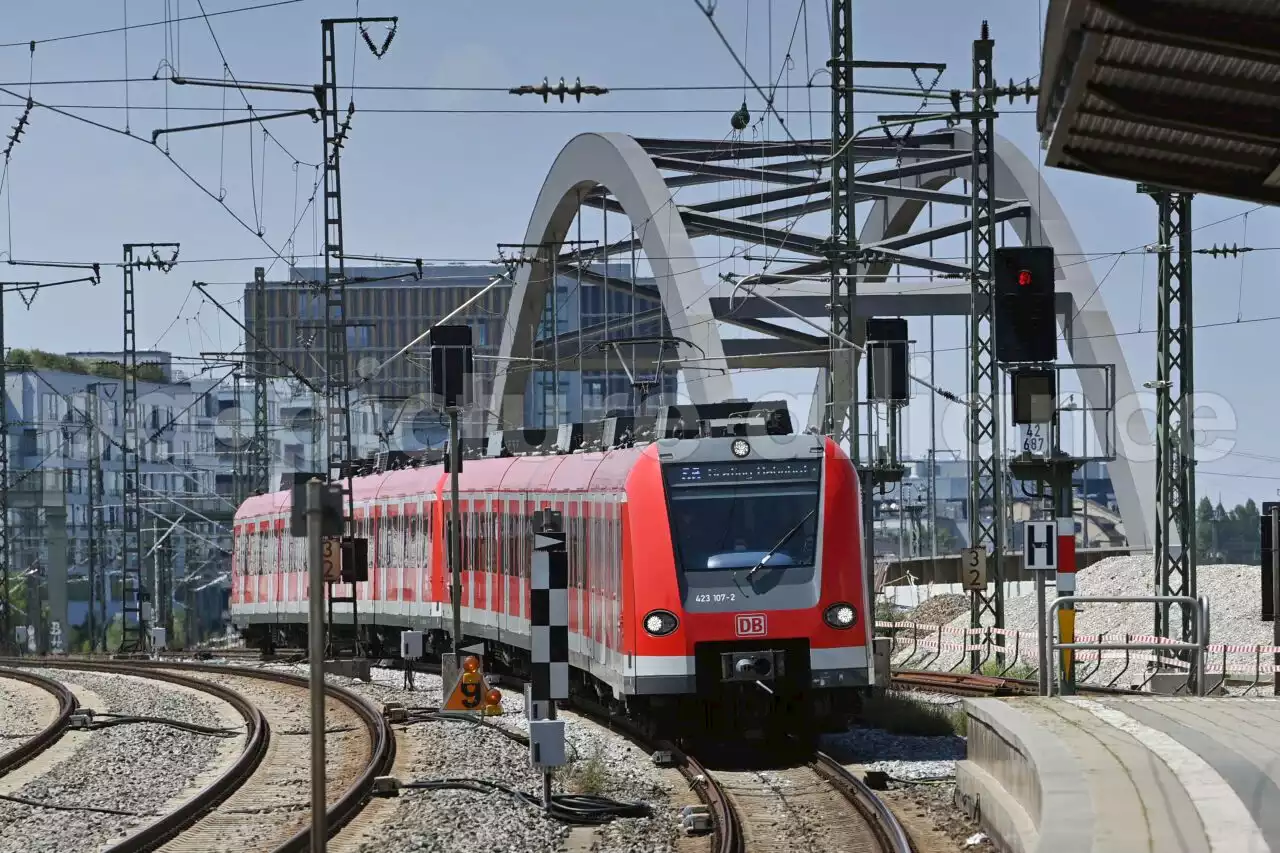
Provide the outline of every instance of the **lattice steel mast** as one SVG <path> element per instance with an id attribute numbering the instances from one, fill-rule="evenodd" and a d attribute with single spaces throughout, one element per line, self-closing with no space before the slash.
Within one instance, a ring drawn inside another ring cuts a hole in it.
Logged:
<path id="1" fill-rule="evenodd" d="M 248 490 L 250 494 L 270 492 L 270 447 L 267 358 L 263 343 L 267 335 L 265 269 L 259 266 L 255 269 L 253 294 L 254 322 L 253 339 L 252 346 L 252 370 L 254 405 L 253 449 L 250 458 Z"/>
<path id="2" fill-rule="evenodd" d="M 324 335 L 327 463 L 330 482 L 337 483 L 343 480 L 344 462 L 351 457 L 350 419 L 349 415 L 350 387 L 347 381 L 346 292 L 341 192 L 340 154 L 354 109 L 353 102 L 349 107 L 345 124 L 339 121 L 337 106 L 336 51 L 336 20 L 326 19 L 322 21 L 323 61 L 323 81 L 319 96 L 321 117 L 324 135 L 324 185 L 323 189 L 325 230 L 324 265 L 325 326 Z M 352 513 L 350 482 L 347 482 L 348 518 Z"/>
<path id="3" fill-rule="evenodd" d="M 146 651 L 147 639 L 143 605 L 149 592 L 143 589 L 142 574 L 139 435 L 138 430 L 136 317 L 134 273 L 137 268 L 156 268 L 163 272 L 171 270 L 177 260 L 180 243 L 153 243 L 139 244 L 125 243 L 123 247 L 123 300 L 124 344 L 122 354 L 123 423 L 124 427 L 121 444 L 123 524 L 122 573 L 122 623 L 121 652 Z M 136 249 L 148 250 L 149 254 L 142 260 L 135 260 Z M 160 249 L 172 250 L 172 257 L 166 260 L 160 257 Z"/>
<path id="4" fill-rule="evenodd" d="M 10 653 L 14 637 L 11 612 L 12 608 L 12 598 L 10 586 L 10 537 L 9 494 L 10 480 L 8 444 L 9 430 L 7 380 L 7 351 L 4 338 L 5 323 L 4 308 L 4 291 L 0 286 L 0 581 L 4 596 L 0 642 L 0 650 Z"/>
<path id="5" fill-rule="evenodd" d="M 970 185 L 971 223 L 970 261 L 971 293 L 971 408 L 969 414 L 968 447 L 970 474 L 968 511 L 971 547 L 987 549 L 991 581 L 990 589 L 971 593 L 971 628 L 981 628 L 988 616 L 994 628 L 1004 626 L 1003 549 L 1005 528 L 1004 473 L 999 373 L 995 359 L 995 338 L 992 257 L 995 244 L 994 150 L 995 80 L 992 69 L 993 43 L 989 36 L 988 22 L 982 22 L 981 37 L 973 43 L 973 85 L 971 125 L 972 171 Z M 971 666 L 974 672 L 980 667 L 983 654 L 971 652 Z M 989 504 L 991 508 L 991 521 L 983 521 L 982 510 Z M 1003 645 L 1001 636 L 996 636 L 997 645 Z"/>
<path id="6" fill-rule="evenodd" d="M 109 582 L 101 582 L 106 576 L 99 539 L 103 532 L 100 511 L 103 500 L 103 478 L 101 469 L 100 406 L 99 383 L 95 382 L 86 386 L 87 394 L 85 420 L 87 429 L 88 461 L 86 490 L 88 501 L 86 515 L 88 542 L 88 573 L 89 594 L 88 623 L 90 638 L 90 651 L 98 651 L 99 631 L 104 635 L 101 647 L 105 650 L 105 627 L 106 600 L 110 587 Z M 100 622 L 95 623 L 94 607 L 96 599 L 103 615 Z"/>
<path id="7" fill-rule="evenodd" d="M 346 283 L 342 206 L 340 156 L 355 111 L 354 100 L 350 101 L 344 119 L 339 120 L 337 104 L 336 26 L 347 24 L 358 25 L 366 43 L 375 56 L 380 58 L 390 46 L 398 19 L 394 17 L 322 19 L 322 84 L 317 90 L 324 138 L 323 187 L 325 229 L 324 272 L 325 327 L 324 332 L 327 467 L 329 483 L 345 483 L 347 535 L 350 535 L 354 514 L 352 467 L 346 463 L 354 456 L 350 428 L 350 390 L 347 338 Z M 359 652 L 359 631 L 355 588 L 349 597 L 335 598 L 329 584 L 329 625 L 333 626 L 332 607 L 334 602 L 351 603 L 356 646 Z M 391 27 L 381 49 L 375 46 L 364 25 L 371 23 L 386 23 Z"/>
<path id="8" fill-rule="evenodd" d="M 1158 595 L 1196 596 L 1195 468 L 1193 427 L 1194 409 L 1192 251 L 1192 194 L 1141 184 L 1138 191 L 1151 195 L 1157 205 L 1159 224 L 1156 250 L 1158 257 L 1156 472 L 1155 588 Z M 1190 643 L 1193 636 L 1192 609 L 1182 606 L 1181 634 L 1170 634 L 1173 627 L 1168 604 L 1155 606 L 1154 634 Z"/>
<path id="9" fill-rule="evenodd" d="M 846 446 L 855 465 L 859 465 L 860 455 L 857 409 L 857 376 L 855 351 L 844 342 L 853 340 L 853 302 L 856 291 L 857 238 L 854 201 L 848 190 L 850 179 L 851 145 L 855 135 L 854 90 L 853 0 L 833 0 L 831 36 L 832 126 L 830 271 L 830 326 L 826 408 L 824 430 L 839 445 Z M 869 489 L 872 485 L 864 482 L 863 489 Z"/>

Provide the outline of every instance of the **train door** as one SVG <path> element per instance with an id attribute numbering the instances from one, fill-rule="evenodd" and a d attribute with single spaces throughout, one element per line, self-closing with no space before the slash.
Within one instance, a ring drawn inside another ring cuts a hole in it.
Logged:
<path id="1" fill-rule="evenodd" d="M 595 505 L 600 517 L 601 544 L 596 574 L 593 586 L 593 622 L 591 632 L 594 648 L 594 662 L 600 666 L 607 664 L 607 645 L 604 641 L 605 623 L 609 617 L 608 598 L 609 580 L 611 576 L 611 555 L 609 547 L 610 538 L 608 534 L 612 505 L 606 499 Z"/>
<path id="2" fill-rule="evenodd" d="M 496 608 L 493 603 L 493 590 L 492 579 L 496 562 L 495 543 L 493 535 L 492 513 L 493 499 L 489 493 L 484 493 L 480 496 L 476 516 L 477 538 L 477 556 L 478 616 L 477 621 L 486 627 L 496 629 Z"/>
<path id="3" fill-rule="evenodd" d="M 616 669 L 621 667 L 620 655 L 621 643 L 621 586 L 623 574 L 623 503 L 620 495 L 610 495 L 611 499 L 606 505 L 609 512 L 609 534 L 606 547 L 606 569 L 602 609 L 604 613 L 602 631 L 603 638 L 601 662 L 611 666 Z"/>

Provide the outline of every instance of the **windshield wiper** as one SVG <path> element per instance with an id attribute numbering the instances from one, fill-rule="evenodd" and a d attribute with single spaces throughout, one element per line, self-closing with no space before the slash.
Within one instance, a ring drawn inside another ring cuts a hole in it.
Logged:
<path id="1" fill-rule="evenodd" d="M 747 572 L 746 577 L 748 580 L 757 572 L 761 569 L 770 558 L 790 540 L 792 536 L 802 528 L 807 522 L 811 518 L 816 514 L 816 508 L 808 513 L 805 517 L 792 528 Z"/>

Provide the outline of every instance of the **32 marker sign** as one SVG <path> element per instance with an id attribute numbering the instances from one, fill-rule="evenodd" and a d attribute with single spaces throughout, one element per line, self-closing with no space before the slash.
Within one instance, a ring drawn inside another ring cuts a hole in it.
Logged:
<path id="1" fill-rule="evenodd" d="M 987 586 L 987 556 L 985 550 L 981 548 L 969 548 L 961 550 L 961 566 L 962 584 L 965 589 L 971 591 L 984 591 Z"/>

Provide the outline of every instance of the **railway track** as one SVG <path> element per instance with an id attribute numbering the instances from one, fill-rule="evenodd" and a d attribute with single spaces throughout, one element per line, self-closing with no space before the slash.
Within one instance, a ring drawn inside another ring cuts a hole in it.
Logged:
<path id="1" fill-rule="evenodd" d="M 205 692 L 226 701 L 244 717 L 247 729 L 246 745 L 231 767 L 192 799 L 110 848 L 110 853 L 252 853 L 297 853 L 310 847 L 309 798 L 310 765 L 307 679 L 280 672 L 210 664 L 187 664 L 165 661 L 108 661 L 81 659 L 25 660 L 0 663 L 122 674 L 164 681 Z M 395 737 L 380 711 L 362 697 L 335 685 L 327 684 L 327 760 L 329 832 L 334 834 L 357 814 L 372 792 L 374 778 L 387 772 L 395 758 Z"/>
<path id="2" fill-rule="evenodd" d="M 897 689 L 926 691 L 953 695 L 978 697 L 1038 696 L 1038 684 L 1033 680 L 965 673 L 918 670 L 897 670 L 891 676 L 891 686 Z M 1087 685 L 1077 685 L 1076 692 L 1085 695 L 1131 695 L 1143 692 L 1121 688 Z"/>
<path id="3" fill-rule="evenodd" d="M 77 701 L 71 690 L 59 682 L 17 669 L 0 669 L 0 680 L 7 680 L 47 694 L 53 700 L 56 710 L 51 722 L 41 730 L 0 755 L 0 777 L 30 761 L 58 740 L 69 726 L 70 717 L 78 709 Z"/>
<path id="4" fill-rule="evenodd" d="M 911 853 L 914 849 L 906 832 L 887 805 L 874 792 L 836 760 L 821 751 L 805 762 L 781 762 L 744 769 L 715 769 L 707 774 L 707 779 L 725 799 L 731 817 L 718 849 L 724 853 L 759 853 L 796 848 L 822 853 Z"/>

